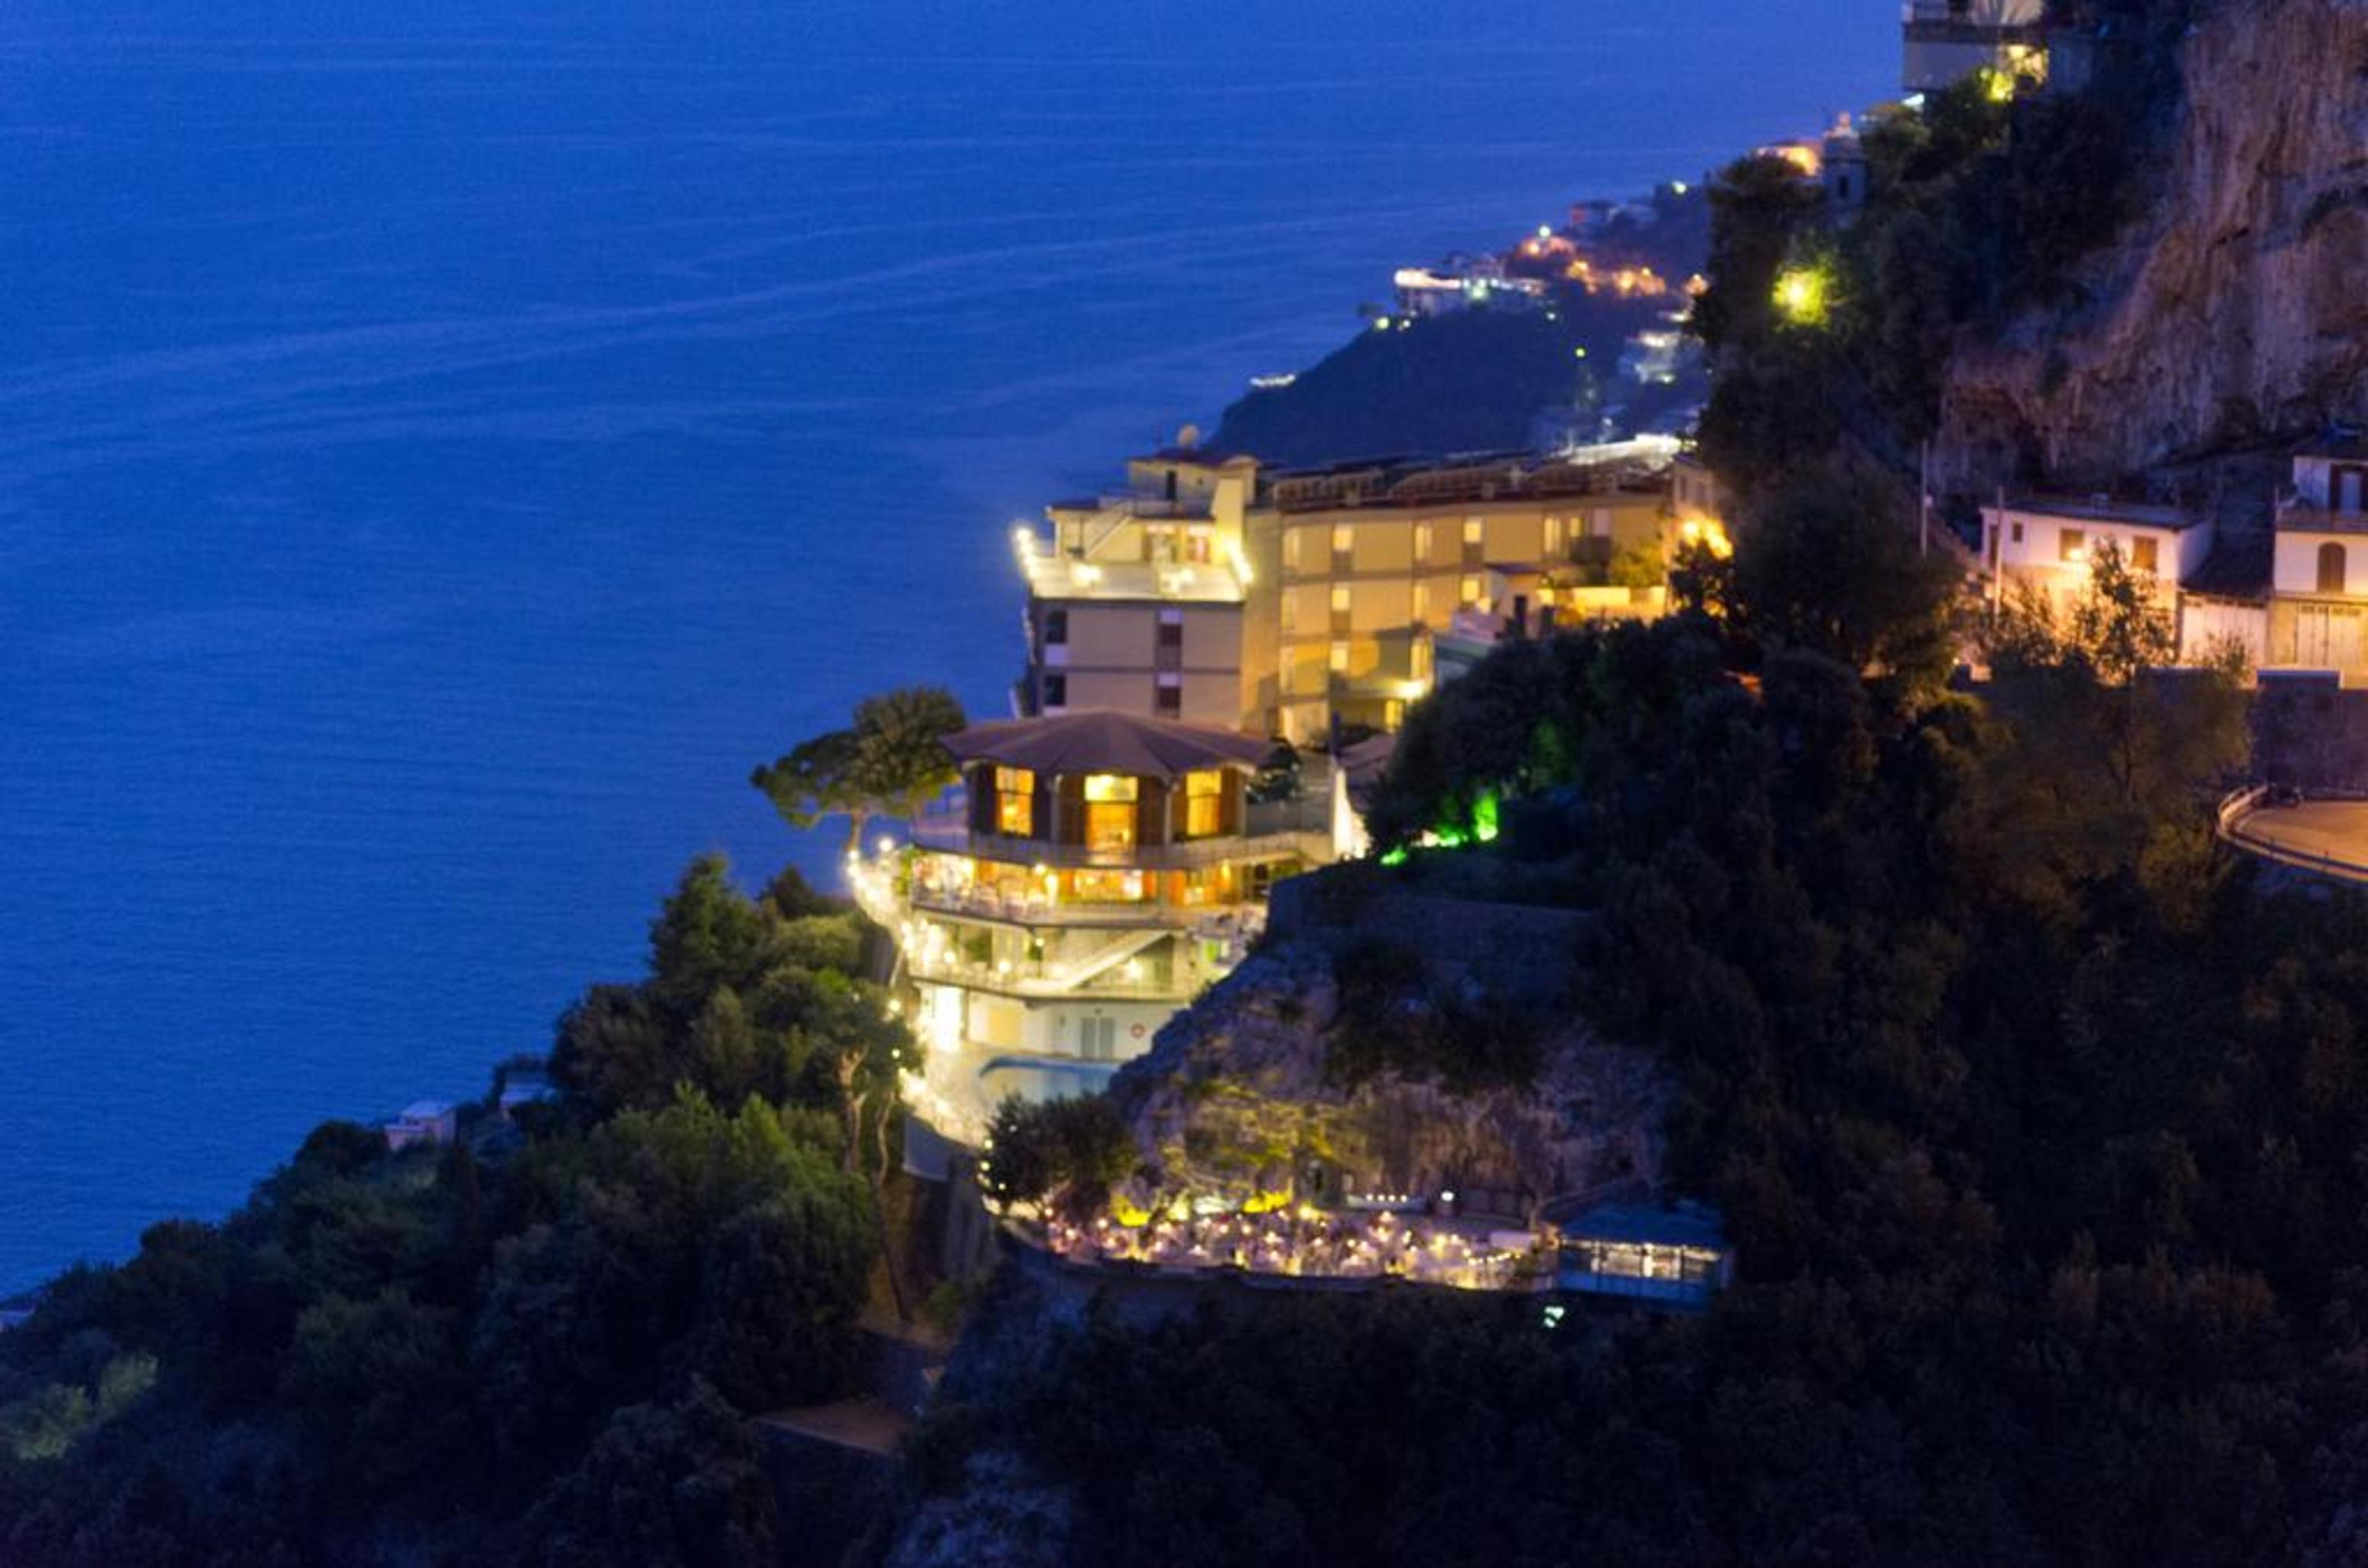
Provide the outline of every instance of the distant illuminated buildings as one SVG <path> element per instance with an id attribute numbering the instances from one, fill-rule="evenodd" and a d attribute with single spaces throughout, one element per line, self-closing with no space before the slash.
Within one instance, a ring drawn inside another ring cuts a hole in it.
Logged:
<path id="1" fill-rule="evenodd" d="M 2046 0 L 1908 0 L 1903 22 L 1903 89 L 1909 94 L 1937 93 L 1978 72 L 1991 72 L 2010 95 L 2015 82 L 2027 78 L 2044 79 L 2046 64 L 2044 28 Z"/>

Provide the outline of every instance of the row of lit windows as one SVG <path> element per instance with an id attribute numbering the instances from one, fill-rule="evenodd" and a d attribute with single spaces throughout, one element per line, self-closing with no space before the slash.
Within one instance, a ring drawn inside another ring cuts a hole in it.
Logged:
<path id="1" fill-rule="evenodd" d="M 1090 775 L 1084 781 L 1087 845 L 1099 849 L 1129 849 L 1136 844 L 1140 780 L 1129 776 Z M 1030 836 L 1034 834 L 1035 774 L 1025 768 L 997 767 L 995 771 L 996 832 L 1007 835 Z M 1182 782 L 1187 837 L 1212 836 L 1223 830 L 1224 776 L 1221 770 L 1188 772 Z"/>
<path id="2" fill-rule="evenodd" d="M 1588 536 L 1607 539 L 1612 535 L 1613 514 L 1611 508 L 1596 508 L 1584 518 L 1554 515 L 1543 517 L 1543 558 L 1560 558 L 1569 540 L 1577 537 L 1583 519 Z M 1459 538 L 1466 561 L 1475 560 L 1486 548 L 1487 518 L 1469 516 L 1461 521 Z M 1357 524 L 1338 523 L 1331 525 L 1329 540 L 1334 569 L 1342 569 L 1356 549 Z M 1297 573 L 1304 568 L 1304 538 L 1313 529 L 1294 528 L 1284 530 L 1283 560 L 1286 570 Z M 1431 562 L 1437 539 L 1436 525 L 1427 520 L 1413 524 L 1413 556 L 1417 562 Z M 1376 528 L 1398 526 L 1394 524 L 1375 524 Z"/>
<path id="3" fill-rule="evenodd" d="M 1328 608 L 1334 631 L 1347 631 L 1354 602 L 1354 590 L 1350 585 L 1334 584 L 1329 590 Z M 1458 581 L 1458 603 L 1460 608 L 1471 608 L 1481 603 L 1485 596 L 1485 581 L 1479 574 L 1466 574 Z M 1297 632 L 1296 596 L 1286 592 L 1281 598 L 1281 627 L 1285 637 Z M 1540 591 L 1540 603 L 1550 603 L 1551 588 Z"/>

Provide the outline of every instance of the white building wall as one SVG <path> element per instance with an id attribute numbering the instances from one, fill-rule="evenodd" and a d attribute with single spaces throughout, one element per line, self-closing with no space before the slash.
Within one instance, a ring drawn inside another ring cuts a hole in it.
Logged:
<path id="1" fill-rule="evenodd" d="M 2231 641 L 2244 649 L 2248 663 L 2257 669 L 2268 663 L 2269 624 L 2268 606 L 2190 598 L 2182 599 L 2180 622 L 2180 658 L 2183 664 L 2199 664 L 2216 655 Z"/>
<path id="2" fill-rule="evenodd" d="M 2368 595 L 2368 536 L 2311 532 L 2281 528 L 2276 536 L 2272 583 L 2277 593 L 2309 596 L 2318 594 L 2318 566 L 2321 546 L 2328 544 L 2341 546 L 2345 554 L 2345 594 Z"/>

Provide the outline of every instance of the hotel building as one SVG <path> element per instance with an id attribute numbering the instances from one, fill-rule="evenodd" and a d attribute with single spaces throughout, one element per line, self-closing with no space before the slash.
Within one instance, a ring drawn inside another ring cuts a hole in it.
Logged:
<path id="1" fill-rule="evenodd" d="M 1130 461 L 1125 490 L 1048 506 L 1049 536 L 1023 526 L 1014 539 L 1030 594 L 1024 617 L 1029 659 L 1017 693 L 1019 712 L 1033 716 L 1104 710 L 1230 728 L 1239 721 L 1245 595 L 1244 518 L 1257 489 L 1258 463 L 1180 446 Z"/>
<path id="2" fill-rule="evenodd" d="M 1236 963 L 1263 926 L 1266 892 L 1276 880 L 1332 858 L 1327 801 L 1251 803 L 1247 787 L 1269 744 L 1235 732 L 1099 710 L 983 724 L 947 739 L 963 777 L 956 805 L 916 822 L 909 850 L 854 863 L 850 878 L 864 910 L 897 937 L 927 1062 L 907 1080 L 908 1098 L 939 1133 L 973 1142 L 1006 1096 L 1034 1099 L 1096 1091 L 1174 1014 Z"/>
<path id="3" fill-rule="evenodd" d="M 1663 609 L 1666 555 L 1674 538 L 1667 453 L 1638 450 L 1587 461 L 1522 454 L 1429 463 L 1362 463 L 1276 476 L 1247 527 L 1251 576 L 1242 699 L 1243 722 L 1306 745 L 1325 743 L 1335 722 L 1392 732 L 1437 681 L 1436 640 L 1463 618 L 1506 627 L 1656 616 Z"/>

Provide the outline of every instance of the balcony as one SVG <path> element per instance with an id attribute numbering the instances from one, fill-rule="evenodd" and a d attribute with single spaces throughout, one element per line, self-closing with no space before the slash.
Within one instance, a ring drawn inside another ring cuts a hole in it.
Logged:
<path id="1" fill-rule="evenodd" d="M 1178 931 L 1194 930 L 1229 917 L 1240 922 L 1263 919 L 1259 906 L 1253 904 L 1177 905 L 1149 902 L 1096 903 L 1075 900 L 1054 901 L 1041 896 L 1006 893 L 980 887 L 941 887 L 916 877 L 910 885 L 907 900 L 914 910 L 940 915 L 1020 926 L 1095 928 L 1142 928 L 1156 926 Z"/>
<path id="2" fill-rule="evenodd" d="M 911 978 L 1031 1000 L 1101 1000 L 1182 1004 L 1230 971 L 1245 953 L 1255 927 L 1238 926 L 1227 931 L 1219 957 L 1212 959 L 1196 945 L 1178 951 L 1158 973 L 1129 969 L 1142 952 L 1174 934 L 1164 930 L 1118 934 L 1082 953 L 1065 949 L 1034 961 L 981 961 L 967 958 L 954 949 L 906 943 L 904 960 Z"/>

